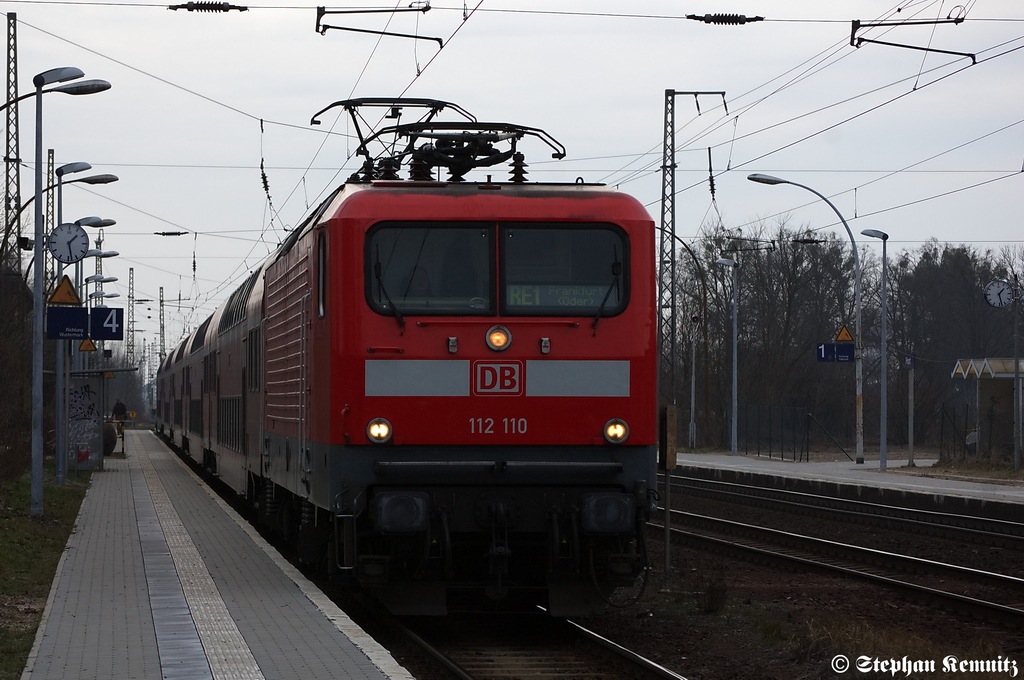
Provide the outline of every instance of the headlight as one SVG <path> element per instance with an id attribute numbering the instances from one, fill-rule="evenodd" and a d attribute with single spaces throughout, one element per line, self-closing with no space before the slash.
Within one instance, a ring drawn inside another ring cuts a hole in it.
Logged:
<path id="1" fill-rule="evenodd" d="M 510 331 L 506 328 L 502 326 L 494 326 L 487 331 L 486 338 L 487 345 L 493 350 L 498 351 L 502 351 L 506 349 L 510 346 L 512 340 Z"/>
<path id="2" fill-rule="evenodd" d="M 629 433 L 629 429 L 627 424 L 623 420 L 615 418 L 607 422 L 604 427 L 603 432 L 605 439 L 610 443 L 617 444 L 627 440 Z"/>
<path id="3" fill-rule="evenodd" d="M 396 492 L 382 492 L 375 497 L 373 503 L 373 517 L 378 530 L 384 533 L 409 533 L 421 531 L 428 526 L 429 516 L 429 499 L 426 493 L 420 492 Z"/>
<path id="4" fill-rule="evenodd" d="M 390 422 L 383 418 L 375 418 L 367 425 L 367 435 L 372 442 L 380 444 L 389 441 L 392 435 L 392 428 Z"/>
<path id="5" fill-rule="evenodd" d="M 595 493 L 584 495 L 582 505 L 582 521 L 584 532 L 588 534 L 615 533 L 631 533 L 634 529 L 634 510 L 635 500 L 631 494 Z"/>

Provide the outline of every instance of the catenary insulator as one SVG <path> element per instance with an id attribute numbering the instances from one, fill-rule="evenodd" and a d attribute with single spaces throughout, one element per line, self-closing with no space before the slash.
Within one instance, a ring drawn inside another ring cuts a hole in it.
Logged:
<path id="1" fill-rule="evenodd" d="M 226 2 L 190 2 L 180 5 L 170 6 L 167 8 L 173 10 L 184 9 L 188 11 L 207 12 L 227 12 L 232 10 L 243 11 L 247 11 L 248 7 L 232 5 Z"/>
<path id="2" fill-rule="evenodd" d="M 687 19 L 695 20 L 710 24 L 744 24 L 750 22 L 764 21 L 764 17 L 759 16 L 751 17 L 735 14 L 706 14 L 702 16 L 698 15 L 687 15 Z"/>

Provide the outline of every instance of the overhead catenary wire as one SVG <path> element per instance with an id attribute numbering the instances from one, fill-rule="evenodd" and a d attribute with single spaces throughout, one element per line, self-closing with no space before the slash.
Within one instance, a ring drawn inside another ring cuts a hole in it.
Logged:
<path id="1" fill-rule="evenodd" d="M 744 142 L 746 142 L 750 137 L 747 135 L 740 136 L 736 134 L 737 128 L 737 119 L 735 116 L 730 118 L 723 122 L 723 124 L 732 124 L 733 128 L 732 133 L 733 133 L 732 138 L 728 143 L 730 144 L 730 160 L 731 162 L 733 153 L 741 153 L 743 150 Z M 696 138 L 690 143 L 695 144 L 700 143 L 701 145 L 700 151 L 704 151 L 707 147 L 706 136 L 704 137 Z M 303 186 L 303 196 L 305 196 L 305 192 L 306 184 L 305 184 L 308 180 L 308 172 L 304 174 L 301 180 L 301 184 L 296 186 Z M 482 11 L 501 11 L 501 8 L 480 8 L 478 4 L 477 10 L 478 8 Z M 208 230 L 198 230 L 194 229 L 191 231 L 198 231 L 205 235 L 214 233 Z M 726 164 L 726 168 L 730 170 L 735 168 L 732 162 Z M 245 240 L 245 237 L 241 236 L 240 234 L 236 234 L 240 240 Z M 302 126 L 290 126 L 295 128 L 308 129 Z M 711 144 L 712 147 L 720 145 L 720 144 L 716 142 Z M 585 13 L 577 13 L 574 12 L 570 13 L 564 13 L 567 14 L 587 14 Z M 101 4 L 99 3 L 77 3 L 80 4 Z M 306 170 L 311 172 L 312 168 L 312 165 Z M 715 175 L 719 175 L 722 173 L 720 172 L 712 175 L 712 179 Z M 464 9 L 460 6 L 457 10 L 461 11 Z M 926 3 L 918 3 L 920 4 L 924 4 L 928 6 L 933 6 Z M 244 115 L 248 115 L 247 112 L 240 112 Z M 303 9 L 308 10 L 308 8 L 293 8 L 296 9 Z M 823 64 L 821 68 L 825 68 L 828 66 Z M 881 180 L 876 178 L 875 180 L 871 180 L 876 182 Z M 162 7 L 164 5 L 153 5 L 154 7 L 158 6 Z M 254 119 L 259 119 L 254 116 L 249 116 Z M 227 107 L 235 111 L 234 107 Z M 685 188 L 680 191 L 681 192 L 687 190 Z M 904 9 L 909 6 L 904 5 Z M 186 87 L 184 91 L 189 91 Z M 707 134 L 713 134 L 712 132 L 708 132 Z M 138 6 L 146 6 L 144 5 L 135 5 Z M 267 168 L 272 167 L 268 165 Z M 707 121 L 707 118 L 703 119 Z M 824 171 L 830 171 L 829 169 Z M 309 202 L 307 199 L 307 205 Z M 558 13 L 556 12 L 550 12 L 553 13 Z M 415 77 L 413 80 L 415 81 Z"/>

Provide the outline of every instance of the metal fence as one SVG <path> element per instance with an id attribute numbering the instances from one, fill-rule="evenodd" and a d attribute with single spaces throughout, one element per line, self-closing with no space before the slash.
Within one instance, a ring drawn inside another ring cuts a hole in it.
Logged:
<path id="1" fill-rule="evenodd" d="M 785 460 L 787 457 L 795 461 L 808 461 L 809 439 L 812 417 L 808 409 L 797 407 L 739 405 L 737 422 L 737 451 L 750 455 L 764 456 Z M 727 433 L 725 439 L 729 445 Z M 730 413 L 726 422 L 732 417 Z"/>

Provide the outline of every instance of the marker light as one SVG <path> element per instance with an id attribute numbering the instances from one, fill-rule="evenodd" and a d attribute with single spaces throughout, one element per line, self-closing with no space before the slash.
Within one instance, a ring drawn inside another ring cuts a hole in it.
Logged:
<path id="1" fill-rule="evenodd" d="M 494 326 L 487 331 L 486 338 L 487 345 L 493 350 L 498 351 L 502 351 L 508 348 L 511 344 L 511 334 L 509 330 L 502 326 Z"/>
<path id="2" fill-rule="evenodd" d="M 367 427 L 367 435 L 372 442 L 380 444 L 390 440 L 392 433 L 391 423 L 383 418 L 376 418 L 371 420 Z"/>
<path id="3" fill-rule="evenodd" d="M 629 434 L 629 429 L 625 421 L 616 418 L 607 422 L 604 427 L 604 437 L 610 443 L 617 444 L 626 440 Z"/>

